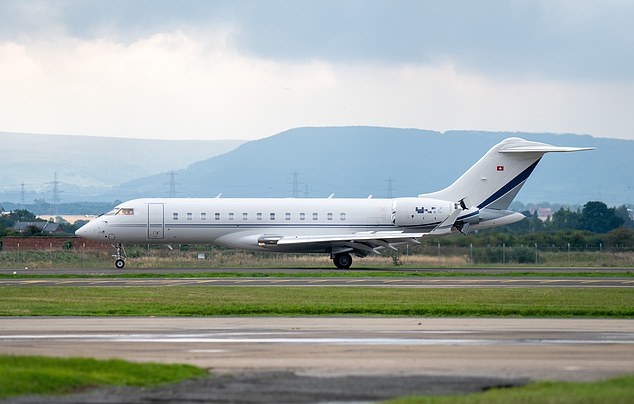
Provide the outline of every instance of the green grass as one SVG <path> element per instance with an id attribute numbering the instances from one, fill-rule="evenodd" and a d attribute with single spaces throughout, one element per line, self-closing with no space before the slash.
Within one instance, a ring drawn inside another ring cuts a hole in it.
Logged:
<path id="1" fill-rule="evenodd" d="M 457 278 L 461 277 L 470 278 L 476 277 L 489 278 L 561 277 L 592 278 L 634 278 L 634 271 L 601 272 L 591 269 L 585 271 L 563 272 L 544 270 L 532 270 L 528 268 L 519 268 L 515 270 L 498 270 L 494 268 L 487 268 L 477 271 L 447 269 L 446 271 L 436 270 L 416 270 L 404 271 L 396 270 L 366 269 L 366 271 L 318 269 L 310 268 L 305 271 L 287 272 L 282 270 L 276 272 L 240 271 L 204 272 L 184 273 L 175 271 L 171 273 L 155 273 L 147 272 L 139 273 L 132 270 L 117 271 L 108 268 L 104 273 L 96 274 L 92 273 L 80 274 L 30 274 L 28 270 L 20 270 L 13 274 L 0 274 L 0 279 L 37 279 L 42 278 L 79 279 L 98 278 L 102 279 L 119 278 L 131 279 L 138 278 L 164 278 L 168 279 L 181 278 L 358 278 L 362 277 L 377 278 Z"/>
<path id="2" fill-rule="evenodd" d="M 119 360 L 102 360 L 79 358 L 52 358 L 48 357 L 0 355 L 0 399 L 29 394 L 62 394 L 80 391 L 91 388 L 111 386 L 126 386 L 149 387 L 167 383 L 173 383 L 192 378 L 207 377 L 207 370 L 189 365 L 167 365 L 152 363 L 136 363 Z M 580 403 L 632 403 L 634 399 L 634 376 L 626 376 L 592 383 L 540 382 L 517 388 L 494 389 L 481 393 L 457 396 L 419 396 L 405 397 L 389 401 L 388 404 L 445 404 L 516 403 L 551 403 L 555 404 Z"/>
<path id="3" fill-rule="evenodd" d="M 204 369 L 188 365 L 167 365 L 152 363 L 134 363 L 121 360 L 101 360 L 81 358 L 55 358 L 32 356 L 20 356 L 0 355 L 0 398 L 29 394 L 62 394 L 95 387 L 108 386 L 141 386 L 145 387 L 168 383 L 172 383 L 191 378 L 205 377 L 208 372 Z"/>
<path id="4" fill-rule="evenodd" d="M 313 287 L 217 287 L 199 286 L 159 287 L 80 287 L 6 286 L 0 288 L 0 316 L 199 316 L 222 315 L 366 315 L 423 316 L 601 317 L 634 318 L 634 293 L 627 288 L 431 288 Z"/>
<path id="5" fill-rule="evenodd" d="M 504 404 L 509 403 L 540 404 L 603 404 L 607 403 L 614 404 L 634 403 L 634 376 L 626 376 L 590 383 L 556 382 L 538 382 L 523 387 L 504 389 L 494 389 L 481 393 L 459 396 L 420 396 L 406 397 L 388 401 L 389 404 Z"/>

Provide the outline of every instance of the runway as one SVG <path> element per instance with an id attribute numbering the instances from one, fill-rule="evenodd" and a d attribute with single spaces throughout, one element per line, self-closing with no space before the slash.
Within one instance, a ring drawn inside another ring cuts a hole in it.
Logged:
<path id="1" fill-rule="evenodd" d="M 634 373 L 634 320 L 582 319 L 366 318 L 328 317 L 290 318 L 264 317 L 154 318 L 4 318 L 0 320 L 0 353 L 60 356 L 80 356 L 174 363 L 189 363 L 208 368 L 216 374 L 250 372 L 290 371 L 297 374 L 324 377 L 359 375 L 427 375 L 564 380 L 596 380 L 619 374 Z"/>
<path id="2" fill-rule="evenodd" d="M 475 391 L 501 385 L 521 385 L 530 380 L 591 381 L 634 372 L 634 321 L 605 319 L 442 318 L 276 317 L 131 318 L 127 317 L 86 318 L 75 317 L 0 318 L 0 353 L 55 356 L 78 356 L 172 363 L 187 363 L 208 368 L 214 375 L 232 375 L 226 378 L 211 378 L 197 383 L 151 390 L 128 390 L 107 394 L 111 402 L 147 402 L 169 398 L 179 402 L 207 400 L 211 397 L 228 397 L 227 401 L 269 402 L 267 394 L 279 401 L 294 402 L 327 402 L 336 401 L 373 402 L 405 394 L 442 394 Z M 634 279 L 627 276 L 578 277 L 546 274 L 529 276 L 484 276 L 408 277 L 304 277 L 276 275 L 252 277 L 240 273 L 233 277 L 215 277 L 204 270 L 191 270 L 181 277 L 128 278 L 113 276 L 132 272 L 70 270 L 72 278 L 54 278 L 28 270 L 19 273 L 37 275 L 31 278 L 0 278 L 0 286 L 146 287 L 200 286 L 205 287 L 368 287 L 391 288 L 567 288 L 634 288 Z M 103 402 L 103 395 L 64 397 L 60 402 L 71 403 Z M 87 272 L 94 276 L 79 277 Z M 48 270 L 56 274 L 64 271 Z"/>
<path id="3" fill-rule="evenodd" d="M 0 279 L 0 286 L 45 286 L 90 287 L 148 287 L 203 286 L 212 287 L 216 286 L 247 287 L 353 287 L 428 288 L 531 288 L 539 287 L 558 288 L 572 287 L 577 288 L 634 288 L 634 278 L 615 278 L 611 277 L 589 278 L 558 277 L 424 277 L 420 278 L 412 277 L 363 277 L 347 278 L 277 277 L 264 278 L 260 277 L 220 278 L 120 278 L 111 277 L 105 278 L 92 277 L 88 278 L 8 278 Z"/>

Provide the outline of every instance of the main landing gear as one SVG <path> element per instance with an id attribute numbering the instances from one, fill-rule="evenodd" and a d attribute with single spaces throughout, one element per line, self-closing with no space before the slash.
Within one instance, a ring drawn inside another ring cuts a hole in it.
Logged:
<path id="1" fill-rule="evenodd" d="M 122 244 L 118 242 L 112 245 L 115 249 L 115 254 L 113 254 L 114 259 L 115 257 L 115 262 L 114 264 L 116 269 L 123 269 L 125 266 L 125 260 L 127 257 L 124 249 Z"/>
<path id="2" fill-rule="evenodd" d="M 335 266 L 340 269 L 349 269 L 352 263 L 352 258 L 350 254 L 346 253 L 339 253 L 332 256 L 332 259 Z"/>

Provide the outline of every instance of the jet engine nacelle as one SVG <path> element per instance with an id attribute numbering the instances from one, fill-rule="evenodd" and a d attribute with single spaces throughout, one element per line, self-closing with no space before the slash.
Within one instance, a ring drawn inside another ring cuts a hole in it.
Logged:
<path id="1" fill-rule="evenodd" d="M 410 198 L 397 198 L 393 200 L 392 213 L 392 222 L 397 226 L 407 227 L 408 226 L 420 226 L 438 224 L 448 217 L 455 209 L 455 203 L 450 201 L 425 198 L 419 198 L 414 197 Z"/>

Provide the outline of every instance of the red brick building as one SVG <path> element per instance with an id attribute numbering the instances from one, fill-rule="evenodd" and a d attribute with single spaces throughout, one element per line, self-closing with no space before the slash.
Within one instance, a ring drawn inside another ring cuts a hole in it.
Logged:
<path id="1" fill-rule="evenodd" d="M 26 237 L 8 236 L 0 239 L 0 250 L 6 251 L 25 250 L 79 250 L 83 249 L 88 250 L 108 250 L 112 248 L 110 244 L 91 240 L 84 239 L 74 236 L 42 236 Z"/>

